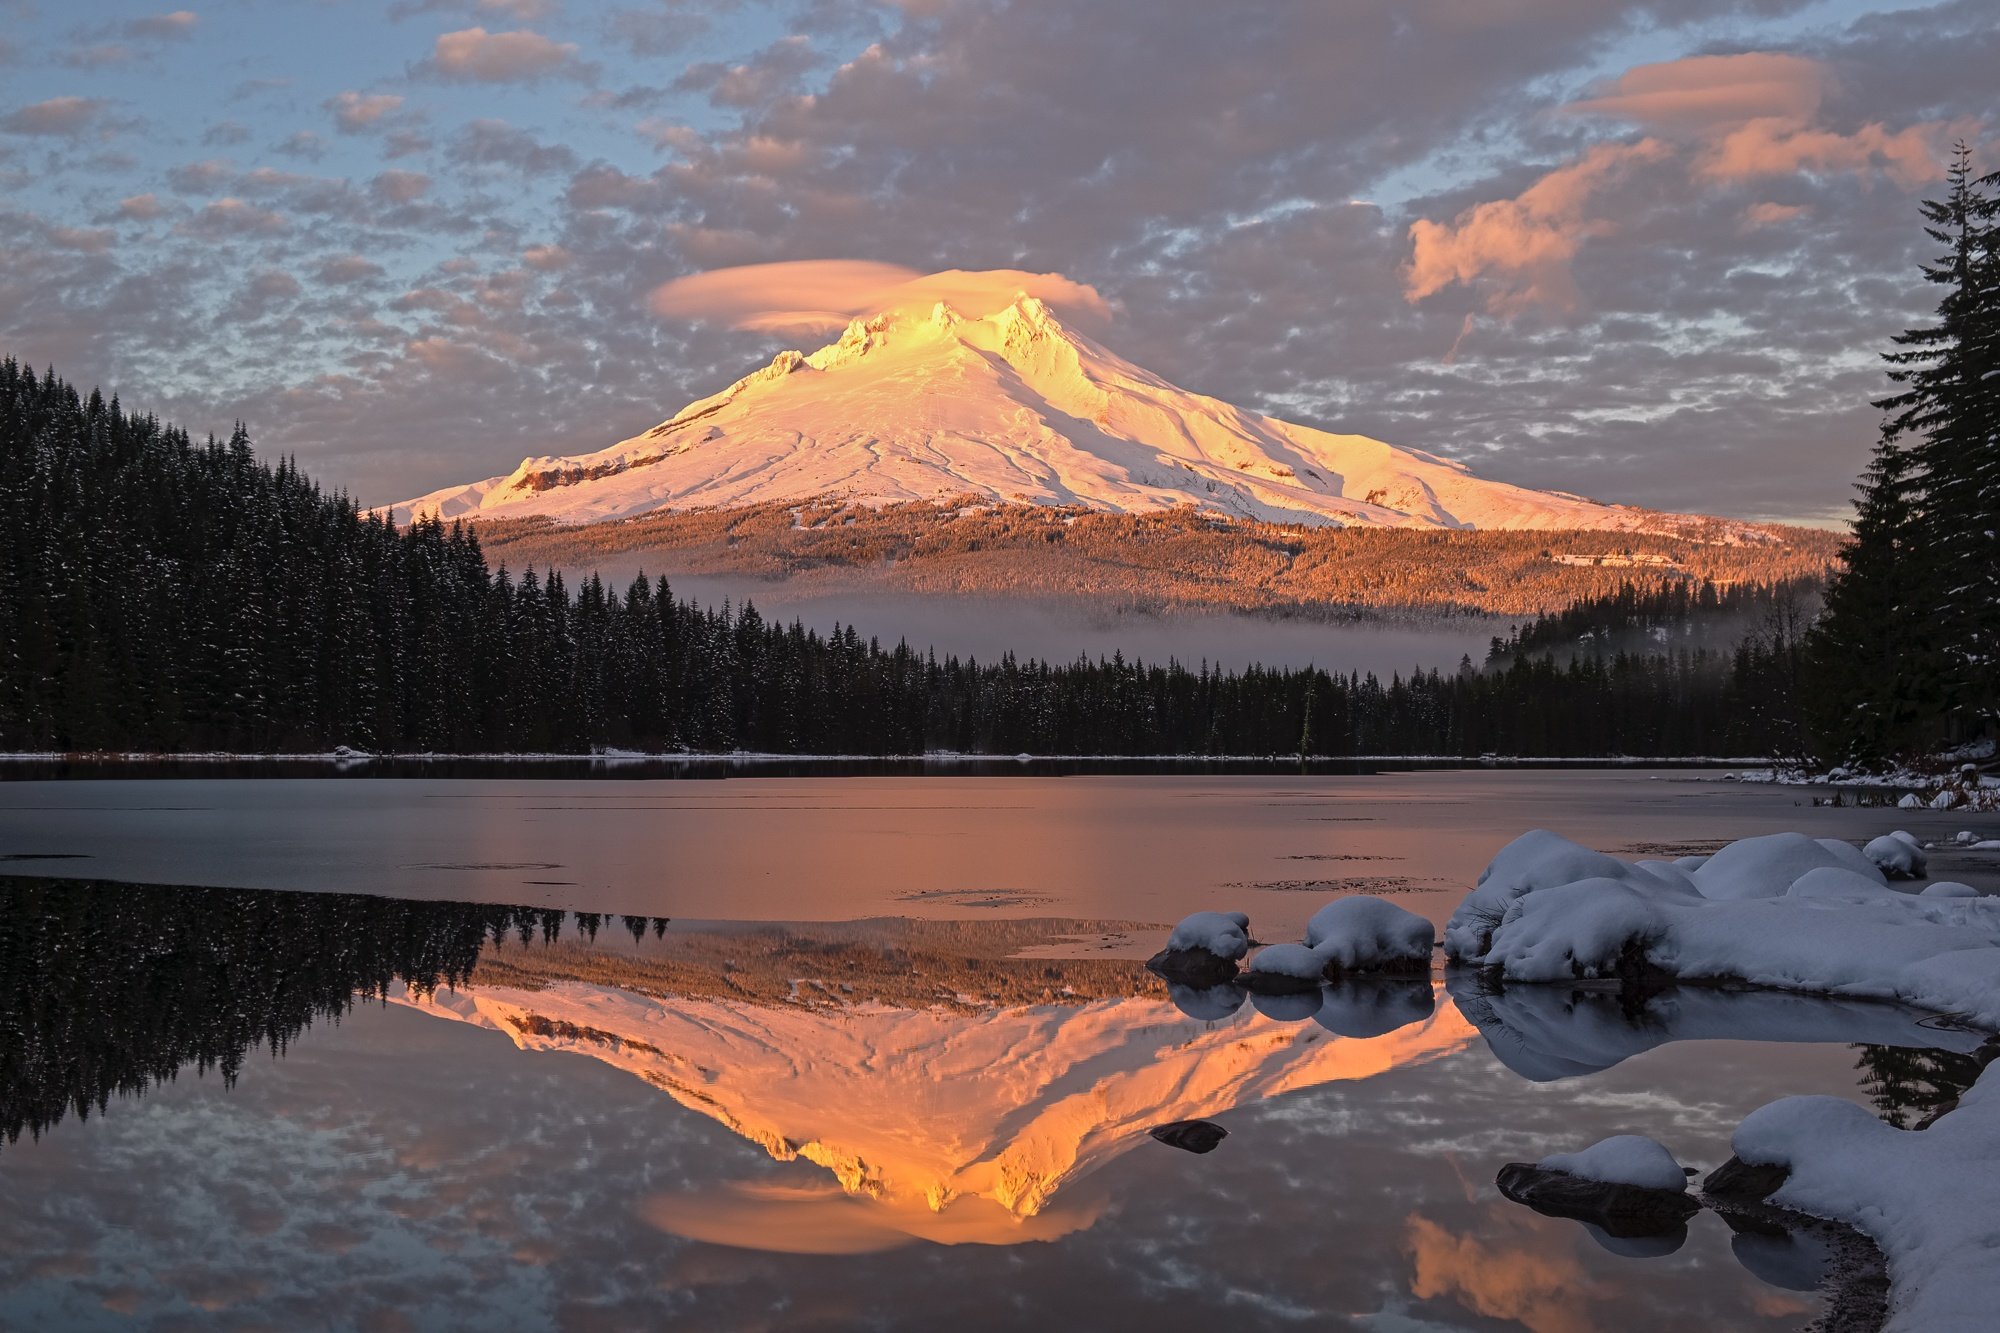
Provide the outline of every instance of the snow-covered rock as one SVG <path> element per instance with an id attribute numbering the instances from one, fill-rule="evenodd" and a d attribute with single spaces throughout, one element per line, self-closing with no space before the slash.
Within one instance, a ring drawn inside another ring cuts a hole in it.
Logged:
<path id="1" fill-rule="evenodd" d="M 1382 898 L 1357 896 L 1339 899 L 1319 909 L 1308 921 L 1305 943 L 1322 961 L 1322 972 L 1329 967 L 1337 971 L 1428 968 L 1435 945 L 1433 925 L 1424 918 Z"/>
<path id="2" fill-rule="evenodd" d="M 1611 1137 L 1578 1152 L 1552 1155 L 1536 1163 L 1508 1163 L 1499 1173 L 1495 1182 L 1504 1196 L 1544 1214 L 1581 1220 L 1609 1239 L 1684 1235 L 1686 1222 L 1701 1206 L 1686 1193 L 1686 1176 L 1665 1147 L 1651 1139 L 1631 1134 Z"/>
<path id="3" fill-rule="evenodd" d="M 1174 927 L 1166 947 L 1149 960 L 1146 966 L 1170 982 L 1194 988 L 1212 987 L 1230 981 L 1237 973 L 1237 963 L 1251 947 L 1246 913 L 1205 911 L 1191 914 Z"/>
<path id="4" fill-rule="evenodd" d="M 1955 881 L 1935 881 L 1920 891 L 1921 896 L 1939 898 L 1979 898 L 1983 896 L 1976 887 Z"/>
<path id="5" fill-rule="evenodd" d="M 1518 837 L 1497 853 L 1476 884 L 1448 921 L 1443 935 L 1447 958 L 1474 959 L 1486 953 L 1490 937 L 1515 901 L 1538 890 L 1592 878 L 1616 881 L 1639 875 L 1657 887 L 1666 883 L 1646 874 L 1630 863 L 1587 849 L 1549 830 L 1534 830 Z"/>
<path id="6" fill-rule="evenodd" d="M 1896 802 L 1897 808 L 1908 809 L 1923 808 L 1924 802 L 1914 793 L 1907 793 Z"/>
<path id="7" fill-rule="evenodd" d="M 1926 875 L 1927 858 L 1921 845 L 1913 834 L 1899 830 L 1869 841 L 1863 850 L 1866 857 L 1890 878 L 1922 878 Z"/>
<path id="8" fill-rule="evenodd" d="M 1326 963 L 1319 953 L 1300 943 L 1280 943 L 1267 946 L 1253 955 L 1241 974 L 1241 982 L 1254 993 L 1261 989 L 1290 991 L 1310 988 L 1316 991 L 1325 972 Z"/>
<path id="9" fill-rule="evenodd" d="M 1026 290 L 1040 288 L 1035 274 L 933 274 L 809 356 L 794 350 L 639 435 L 588 455 L 526 458 L 510 472 L 385 507 L 393 520 L 544 516 L 571 524 L 670 510 L 837 497 L 870 505 L 967 497 L 991 503 L 1079 504 L 1122 513 L 1185 507 L 1270 522 L 1441 528 L 1679 530 L 1686 519 L 1486 480 L 1448 458 L 1285 422 L 1180 388 L 1120 357 Z"/>
<path id="10" fill-rule="evenodd" d="M 1491 909 L 1492 886 L 1505 885 L 1511 892 L 1498 922 L 1484 935 L 1471 928 L 1446 933 L 1451 959 L 1491 969 L 1506 981 L 1549 982 L 1587 978 L 1735 981 L 1805 992 L 1897 1000 L 1922 1008 L 1971 1015 L 1971 1021 L 2000 1031 L 2000 975 L 2000 898 L 1949 898 L 1896 892 L 1862 853 L 1846 843 L 1784 834 L 1740 840 L 1720 850 L 1694 876 L 1700 896 L 1631 865 L 1547 835 L 1502 849 L 1482 885 L 1471 892 L 1452 919 L 1454 926 Z M 1561 877 L 1577 870 L 1594 872 L 1566 882 Z"/>
<path id="11" fill-rule="evenodd" d="M 1629 1185 L 1642 1188 L 1678 1191 L 1685 1190 L 1687 1176 L 1670 1151 L 1656 1140 L 1638 1135 L 1616 1135 L 1578 1151 L 1547 1156 L 1536 1163 L 1541 1169 L 1559 1172 L 1603 1183 Z"/>
<path id="12" fill-rule="evenodd" d="M 1668 921 L 1657 898 L 1634 888 L 1622 878 L 1594 877 L 1546 888 L 1515 901 L 1491 936 L 1490 948 L 1479 960 L 1501 968 L 1507 980 L 1541 982 L 1619 976 L 1623 965 L 1641 960 L 1667 935 Z"/>
<path id="13" fill-rule="evenodd" d="M 1250 949 L 1248 914 L 1237 912 L 1201 911 L 1189 915 L 1174 927 L 1166 947 L 1171 950 L 1200 950 L 1230 961 L 1240 960 Z"/>
<path id="14" fill-rule="evenodd" d="M 1699 891 L 1706 898 L 1724 900 L 1781 896 L 1805 872 L 1824 866 L 1848 869 L 1873 878 L 1879 883 L 1886 882 L 1870 860 L 1849 844 L 1831 839 L 1814 839 L 1798 833 L 1780 833 L 1736 840 L 1716 853 L 1692 876 Z"/>
<path id="15" fill-rule="evenodd" d="M 1898 891 L 1876 879 L 1843 867 L 1822 866 L 1807 872 L 1794 881 L 1786 893 L 1786 897 L 1858 900 L 1873 898 L 1900 896 Z"/>

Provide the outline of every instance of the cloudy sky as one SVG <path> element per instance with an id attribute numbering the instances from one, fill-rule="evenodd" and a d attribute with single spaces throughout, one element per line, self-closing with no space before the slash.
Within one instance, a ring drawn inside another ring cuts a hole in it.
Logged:
<path id="1" fill-rule="evenodd" d="M 1180 384 L 1295 419 L 1434 449 L 1503 479 L 1658 506 L 1822 522 L 1840 516 L 1875 427 L 1879 350 L 1929 303 L 1913 272 L 1927 248 L 1915 216 L 1955 135 L 1973 140 L 1993 167 L 2000 12 L 1987 0 L 1905 8 L 1791 0 L 1318 0 L 628 0 L 621 5 L 570 0 L 191 0 L 198 8 L 0 0 L 0 350 L 204 431 L 246 418 L 257 441 L 372 504 L 508 470 L 525 454 L 589 451 L 641 430 L 801 337 L 779 319 L 724 319 L 657 291 L 693 273 L 780 260 L 865 261 L 912 270 L 1019 268 L 1089 285 L 1110 308 L 1104 341 Z"/>

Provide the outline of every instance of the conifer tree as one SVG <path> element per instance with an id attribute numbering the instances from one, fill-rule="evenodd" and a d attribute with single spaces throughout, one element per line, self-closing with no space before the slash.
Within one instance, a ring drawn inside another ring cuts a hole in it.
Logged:
<path id="1" fill-rule="evenodd" d="M 1863 480 L 1852 537 L 1842 553 L 1846 564 L 1829 589 L 1826 613 L 1809 642 L 1814 711 L 1825 747 L 1841 758 L 1873 761 L 1984 736 L 2000 717 L 2000 195 L 2000 172 L 1974 178 L 1970 150 L 1960 143 L 1948 174 L 1946 197 L 1922 204 L 1926 232 L 1946 253 L 1921 269 L 1926 281 L 1943 288 L 1934 323 L 1904 331 L 1885 358 L 1896 391 L 1874 404 L 1886 414 L 1880 440 Z"/>

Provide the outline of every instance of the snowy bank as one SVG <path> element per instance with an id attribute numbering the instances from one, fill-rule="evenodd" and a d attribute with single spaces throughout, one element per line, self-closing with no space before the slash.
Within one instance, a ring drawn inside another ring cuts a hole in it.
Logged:
<path id="1" fill-rule="evenodd" d="M 1466 1010 L 1508 1064 L 1543 1078 L 1609 1065 L 1656 1039 L 1610 1009 L 1577 1004 L 1576 983 L 1617 980 L 1630 1000 L 1651 1007 L 1662 982 L 1733 983 L 1846 998 L 1896 1001 L 1951 1016 L 1955 1026 L 2000 1033 L 2000 899 L 1966 895 L 1965 885 L 1914 894 L 1891 888 L 1883 872 L 1921 876 L 1925 859 L 1908 834 L 1875 840 L 1865 856 L 1847 844 L 1789 833 L 1741 840 L 1706 858 L 1632 864 L 1538 830 L 1504 847 L 1446 926 L 1447 957 L 1478 968 Z M 1729 1181 L 1751 1175 L 1775 1207 L 1844 1223 L 1874 1240 L 1889 1261 L 1889 1329 L 1928 1333 L 1994 1328 L 2000 1285 L 2000 1081 L 1990 1065 L 1955 1107 L 1921 1130 L 1894 1129 L 1848 1101 L 1827 1097 L 1785 1098 L 1746 1117 L 1733 1140 L 1737 1160 L 1708 1178 L 1709 1193 L 1726 1200 Z M 1584 1218 L 1586 1207 L 1626 1212 L 1644 1201 L 1607 1192 L 1645 1180 L 1665 1188 L 1671 1157 L 1623 1144 L 1505 1168 L 1502 1192 L 1542 1211 Z M 1703 1012 L 1735 1003 L 1670 990 L 1661 1002 L 1670 1021 L 1686 1010 L 1692 1028 L 1704 1027 Z M 1763 1019 L 1786 1027 L 1806 1015 L 1759 1000 Z M 1963 1030 L 1935 1034 L 1960 1045 L 1977 1037 Z M 1870 1022 L 1863 1020 L 1844 1039 L 1867 1040 Z M 1998 1038 L 1976 1048 L 1982 1058 L 2000 1047 Z M 1565 1177 L 1589 1178 L 1603 1188 L 1592 1191 Z M 1561 990 L 1512 983 L 1564 983 Z"/>
<path id="2" fill-rule="evenodd" d="M 1927 1128 L 1910 1132 L 1886 1125 L 1852 1102 L 1821 1096 L 1787 1098 L 1761 1108 L 1743 1121 L 1732 1141 L 1737 1158 L 1748 1165 L 1783 1168 L 1786 1180 L 1768 1200 L 1781 1207 L 1847 1222 L 1872 1238 L 1888 1258 L 1891 1283 L 1889 1330 L 1936 1333 L 1992 1329 L 2000 1296 L 2000 1079 L 1991 1066 L 1956 1107 Z"/>
<path id="3" fill-rule="evenodd" d="M 1503 982 L 1577 981 L 1740 983 L 1833 996 L 1888 1000 L 1958 1016 L 1986 1030 L 2000 1030 L 2000 899 L 1904 893 L 1891 888 L 1874 864 L 1848 844 L 1785 833 L 1741 840 L 1702 860 L 1631 863 L 1590 851 L 1552 833 L 1536 830 L 1505 847 L 1447 924 L 1444 943 L 1449 960 L 1489 970 Z"/>

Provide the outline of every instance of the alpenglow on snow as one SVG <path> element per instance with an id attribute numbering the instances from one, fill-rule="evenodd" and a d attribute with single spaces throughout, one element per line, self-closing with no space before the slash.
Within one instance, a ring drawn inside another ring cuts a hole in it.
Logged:
<path id="1" fill-rule="evenodd" d="M 913 501 L 1067 504 L 1134 514 L 1187 506 L 1234 517 L 1286 523 L 1455 528 L 1658 529 L 1676 524 L 1672 516 L 1481 479 L 1459 464 L 1424 452 L 1291 424 L 1178 388 L 1065 324 L 1041 299 L 1023 294 L 979 315 L 943 302 L 856 318 L 836 341 L 808 355 L 792 351 L 640 435 L 589 455 L 526 458 L 510 474 L 440 490 L 387 508 L 395 520 L 546 516 L 566 524 L 615 519 L 666 509 L 728 507 L 832 497 L 873 506 Z"/>

